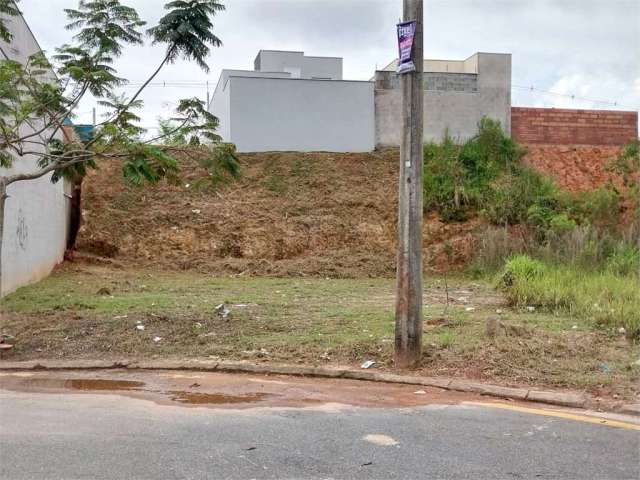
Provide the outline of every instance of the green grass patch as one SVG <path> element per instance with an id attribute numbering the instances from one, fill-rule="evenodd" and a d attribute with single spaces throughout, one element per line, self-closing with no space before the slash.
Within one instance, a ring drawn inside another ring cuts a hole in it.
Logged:
<path id="1" fill-rule="evenodd" d="M 69 264 L 41 282 L 21 289 L 3 299 L 0 331 L 16 337 L 11 359 L 58 358 L 212 358 L 319 365 L 332 364 L 358 366 L 365 360 L 374 360 L 377 367 L 393 367 L 395 283 L 394 279 L 335 279 L 307 278 L 219 277 L 193 272 L 166 272 L 123 270 L 101 267 Z M 633 394 L 640 370 L 632 364 L 638 357 L 637 346 L 611 331 L 602 331 L 591 317 L 579 317 L 584 312 L 562 308 L 529 310 L 505 306 L 505 299 L 486 282 L 452 277 L 448 279 L 450 303 L 447 307 L 444 281 L 428 277 L 424 283 L 423 369 L 425 374 L 490 379 L 539 385 L 593 387 L 610 383 L 620 395 Z M 484 334 L 488 317 L 497 315 L 504 324 L 519 326 L 526 333 L 492 338 Z M 215 305 L 224 302 L 233 312 L 228 320 L 215 314 Z M 536 279 L 538 266 L 530 269 L 525 265 L 520 269 Z M 600 371 L 601 363 L 607 363 L 610 373 Z M 146 327 L 142 332 L 135 327 L 140 323 Z M 551 267 L 541 266 L 545 275 Z"/>
<path id="2" fill-rule="evenodd" d="M 505 270 L 500 279 L 500 285 L 511 304 L 520 307 L 534 306 L 543 308 L 552 312 L 561 312 L 586 321 L 593 325 L 613 330 L 624 328 L 630 338 L 640 338 L 640 279 L 635 275 L 619 275 L 611 271 L 598 272 L 557 265 L 548 265 L 524 255 L 516 255 L 507 261 Z"/>

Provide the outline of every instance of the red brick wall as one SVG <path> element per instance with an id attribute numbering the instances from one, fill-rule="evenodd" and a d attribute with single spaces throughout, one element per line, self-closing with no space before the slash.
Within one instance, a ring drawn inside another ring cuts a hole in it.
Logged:
<path id="1" fill-rule="evenodd" d="M 544 108 L 530 108 L 512 107 L 511 130 L 512 137 L 520 143 L 527 144 L 586 145 L 624 145 L 630 140 L 638 137 L 638 113 L 626 111 L 580 110 Z"/>

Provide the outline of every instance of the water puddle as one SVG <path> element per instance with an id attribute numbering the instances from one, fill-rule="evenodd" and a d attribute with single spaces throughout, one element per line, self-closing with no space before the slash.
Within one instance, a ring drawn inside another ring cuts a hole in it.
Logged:
<path id="1" fill-rule="evenodd" d="M 110 391 L 137 390 L 144 386 L 145 382 L 121 380 L 93 379 L 67 379 L 45 378 L 29 378 L 21 380 L 20 384 L 27 388 L 62 389 L 68 389 L 86 391 Z"/>
<path id="2" fill-rule="evenodd" d="M 260 393 L 255 393 L 240 395 L 234 395 L 214 393 L 186 392 L 187 391 L 170 391 L 171 400 L 181 403 L 187 404 L 198 405 L 214 404 L 219 405 L 230 404 L 253 403 L 262 401 L 275 396 L 274 394 Z"/>
<path id="3" fill-rule="evenodd" d="M 47 373 L 37 373 L 30 377 L 19 375 L 0 375 L 0 390 L 34 393 L 61 393 L 122 395 L 136 399 L 149 400 L 161 405 L 171 405 L 185 407 L 233 408 L 237 409 L 276 406 L 281 407 L 320 408 L 324 405 L 345 405 L 381 407 L 414 406 L 432 404 L 450 404 L 472 399 L 469 395 L 426 388 L 417 392 L 414 386 L 368 384 L 363 390 L 363 384 L 353 381 L 309 380 L 281 378 L 274 379 L 223 374 L 207 374 L 167 373 L 160 375 L 138 373 L 136 377 L 130 375 L 90 378 L 94 374 L 78 372 L 71 379 L 58 376 L 49 377 Z M 133 381 L 141 377 L 146 381 Z"/>

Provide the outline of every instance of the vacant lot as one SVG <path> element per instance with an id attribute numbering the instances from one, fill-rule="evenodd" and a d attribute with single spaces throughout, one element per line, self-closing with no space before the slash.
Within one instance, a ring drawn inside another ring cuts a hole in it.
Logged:
<path id="1" fill-rule="evenodd" d="M 375 360 L 378 368 L 392 368 L 394 284 L 393 279 L 356 279 L 219 277 L 190 272 L 133 271 L 104 266 L 69 263 L 45 281 L 23 289 L 3 299 L 0 332 L 16 336 L 13 359 L 52 358 L 201 358 L 248 359 L 261 362 L 358 365 L 365 360 Z M 422 373 L 492 380 L 507 384 L 527 384 L 580 388 L 595 394 L 628 398 L 637 394 L 640 375 L 639 350 L 622 336 L 598 330 L 589 320 L 507 308 L 490 284 L 450 278 L 446 289 L 443 279 L 427 278 L 425 284 L 425 331 Z M 498 337 L 486 335 L 487 319 L 497 319 Z M 223 302 L 231 312 L 227 319 L 216 313 L 215 307 Z"/>

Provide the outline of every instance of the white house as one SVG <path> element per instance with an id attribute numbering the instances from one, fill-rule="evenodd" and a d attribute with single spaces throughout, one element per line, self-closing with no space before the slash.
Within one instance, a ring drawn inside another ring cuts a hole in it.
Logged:
<path id="1" fill-rule="evenodd" d="M 309 57 L 300 52 L 261 50 L 254 61 L 254 70 L 223 70 L 208 109 L 220 119 L 220 134 L 224 140 L 235 143 L 240 152 L 263 151 L 338 151 L 350 152 L 371 151 L 377 146 L 398 146 L 400 137 L 400 109 L 401 95 L 395 61 L 376 73 L 370 81 L 350 81 L 342 79 L 342 59 L 331 57 Z M 439 140 L 446 131 L 461 140 L 475 135 L 479 121 L 484 115 L 499 120 L 506 131 L 510 132 L 511 100 L 511 54 L 477 53 L 465 60 L 424 60 L 424 140 Z"/>
<path id="2" fill-rule="evenodd" d="M 14 183 L 8 187 L 4 224 L 4 237 L 2 241 L 1 277 L 0 294 L 9 293 L 21 286 L 38 280 L 49 274 L 56 264 L 63 260 L 66 245 L 68 208 L 68 199 L 65 194 L 65 182 L 51 183 L 51 174 L 37 180 Z M 33 34 L 22 16 L 13 17 L 3 18 L 13 36 L 10 45 L 0 40 L 0 58 L 25 62 L 29 56 L 41 50 Z M 0 168 L 0 175 L 7 175 L 20 172 L 32 172 L 37 169 L 36 158 L 29 155 L 15 159 L 10 170 Z M 26 125 L 21 129 L 21 133 L 29 133 Z"/>
<path id="3" fill-rule="evenodd" d="M 262 151 L 369 151 L 375 147 L 374 130 L 374 83 L 366 81 L 350 81 L 342 79 L 342 58 L 304 56 L 304 52 L 296 52 L 261 50 L 255 59 L 253 71 L 235 70 L 223 70 L 213 95 L 209 110 L 220 119 L 220 133 L 224 140 L 235 143 L 239 152 Z"/>

